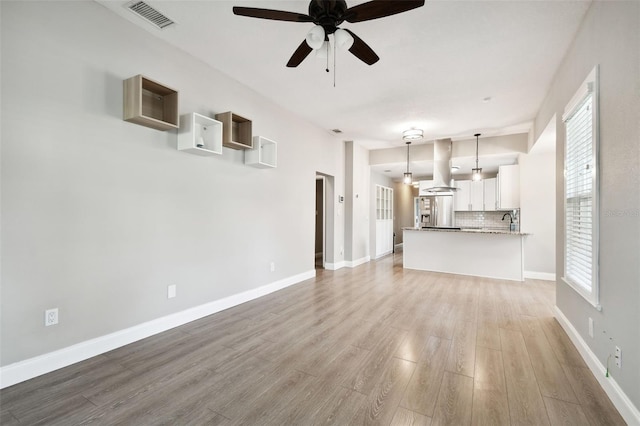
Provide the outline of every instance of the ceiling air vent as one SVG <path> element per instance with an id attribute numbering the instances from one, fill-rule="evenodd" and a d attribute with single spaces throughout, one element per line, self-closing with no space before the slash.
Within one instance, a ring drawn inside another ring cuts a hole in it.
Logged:
<path id="1" fill-rule="evenodd" d="M 342 133 L 342 130 L 335 128 L 337 129 L 331 129 L 331 131 L 337 134 Z"/>
<path id="2" fill-rule="evenodd" d="M 143 1 L 133 1 L 126 7 L 133 12 L 158 28 L 163 29 L 176 23 L 175 22 L 148 4 Z"/>

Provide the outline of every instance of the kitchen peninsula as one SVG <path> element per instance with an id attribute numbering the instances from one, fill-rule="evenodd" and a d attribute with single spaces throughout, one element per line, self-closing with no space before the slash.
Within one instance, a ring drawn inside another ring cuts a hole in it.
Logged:
<path id="1" fill-rule="evenodd" d="M 485 277 L 518 281 L 524 281 L 523 241 L 525 233 L 503 230 L 427 228 L 403 228 L 403 268 Z"/>

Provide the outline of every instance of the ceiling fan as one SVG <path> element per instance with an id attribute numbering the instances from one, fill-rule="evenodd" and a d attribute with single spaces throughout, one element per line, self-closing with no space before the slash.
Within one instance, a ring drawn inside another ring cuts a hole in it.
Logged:
<path id="1" fill-rule="evenodd" d="M 233 7 L 233 14 L 242 16 L 265 19 L 294 22 L 310 22 L 316 24 L 293 54 L 287 63 L 287 67 L 296 67 L 315 49 L 321 48 L 328 39 L 329 35 L 334 34 L 336 44 L 346 48 L 355 56 L 370 66 L 379 60 L 378 55 L 361 39 L 349 29 L 340 29 L 339 25 L 346 21 L 350 23 L 355 23 L 384 17 L 408 11 L 423 6 L 425 2 L 424 0 L 374 0 L 348 8 L 345 0 L 311 0 L 309 4 L 308 15 L 294 12 L 248 7 Z"/>

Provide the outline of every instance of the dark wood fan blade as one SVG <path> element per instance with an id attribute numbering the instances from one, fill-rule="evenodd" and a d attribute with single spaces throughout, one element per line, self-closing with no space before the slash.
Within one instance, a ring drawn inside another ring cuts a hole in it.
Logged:
<path id="1" fill-rule="evenodd" d="M 236 15 L 258 18 L 282 21 L 299 22 L 313 22 L 313 20 L 310 16 L 303 14 L 292 12 L 267 9 L 233 6 L 233 13 Z"/>
<path id="2" fill-rule="evenodd" d="M 289 67 L 297 67 L 309 54 L 313 50 L 307 43 L 305 39 L 302 42 L 293 54 L 286 66 Z"/>
<path id="3" fill-rule="evenodd" d="M 352 54 L 367 64 L 371 65 L 375 63 L 380 59 L 376 53 L 361 39 L 355 34 L 351 30 L 345 29 L 354 39 L 354 43 L 349 50 Z"/>
<path id="4" fill-rule="evenodd" d="M 365 21 L 384 17 L 404 12 L 423 6 L 426 2 L 423 0 L 375 0 L 348 8 L 343 17 L 348 22 L 352 23 Z"/>

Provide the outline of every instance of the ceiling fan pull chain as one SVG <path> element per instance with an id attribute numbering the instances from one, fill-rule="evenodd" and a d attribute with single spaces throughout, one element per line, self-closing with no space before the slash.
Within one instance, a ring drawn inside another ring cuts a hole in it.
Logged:
<path id="1" fill-rule="evenodd" d="M 326 68 L 325 70 L 328 74 L 329 70 L 329 44 L 328 42 L 326 43 L 327 47 L 326 64 Z"/>
<path id="2" fill-rule="evenodd" d="M 336 57 L 336 49 L 337 51 L 335 44 L 335 35 L 334 38 L 334 50 L 333 48 L 334 54 L 334 70 L 333 75 L 334 73 L 333 85 L 335 89 L 336 86 L 336 70 L 337 66 Z"/>

